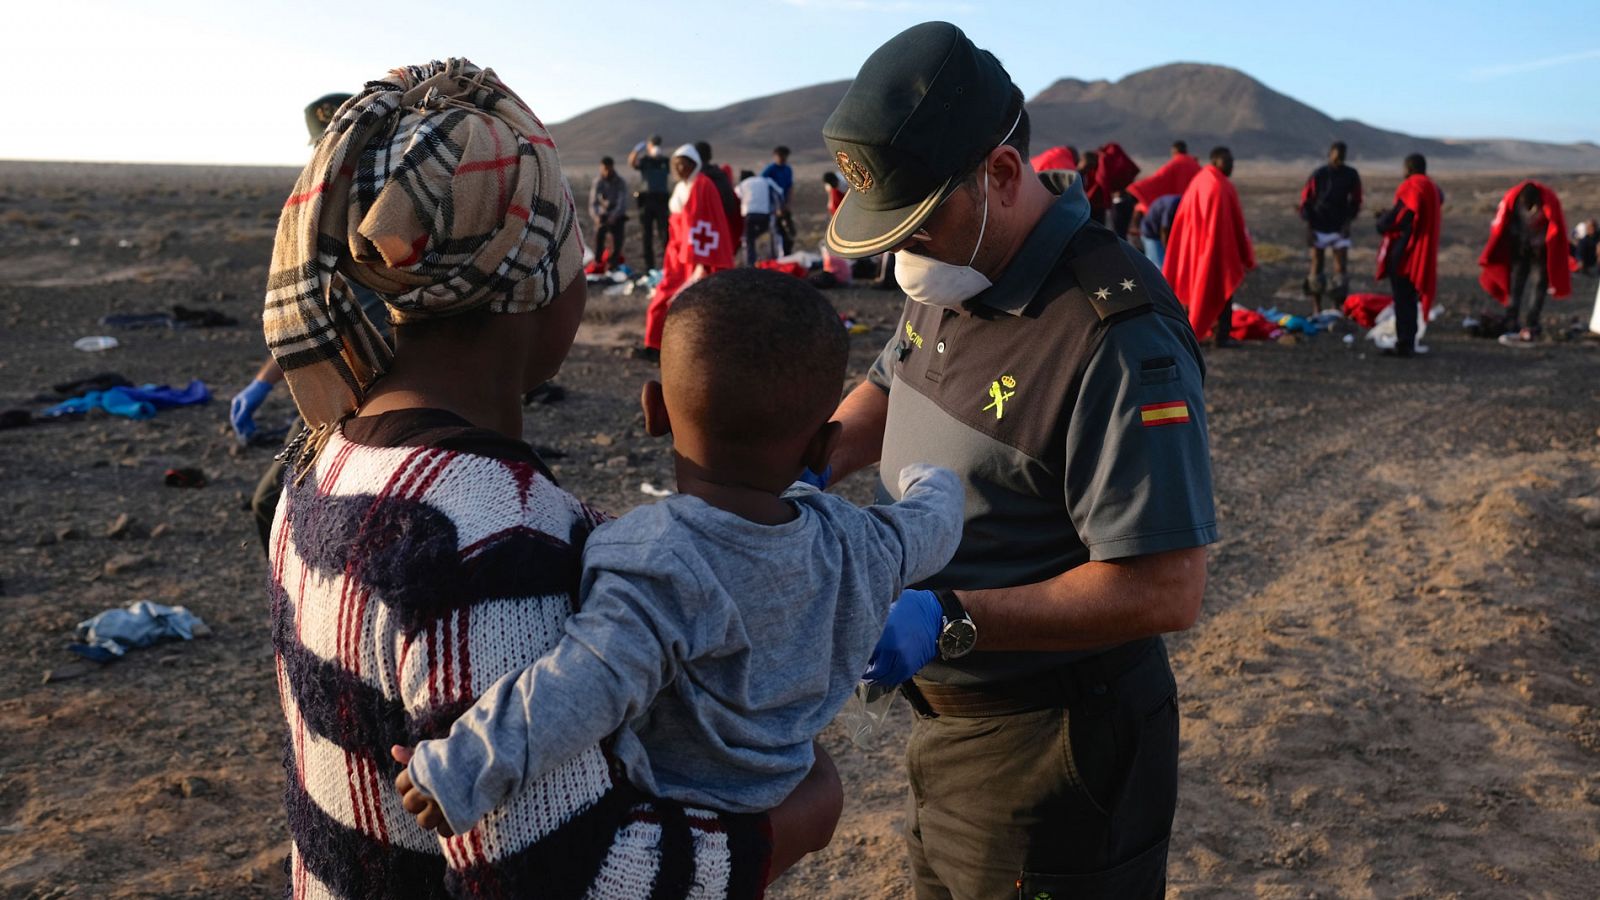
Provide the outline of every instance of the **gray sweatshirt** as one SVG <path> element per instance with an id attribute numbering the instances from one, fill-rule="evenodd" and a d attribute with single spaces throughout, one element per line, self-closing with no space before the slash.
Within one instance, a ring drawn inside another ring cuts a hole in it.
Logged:
<path id="1" fill-rule="evenodd" d="M 580 610 L 566 622 L 566 634 L 556 648 L 531 667 L 500 679 L 457 721 L 446 739 L 419 743 L 409 769 L 416 784 L 440 804 L 452 829 L 461 834 L 502 801 L 597 741 L 615 733 L 613 751 L 635 786 L 655 796 L 732 812 L 757 812 L 777 806 L 813 765 L 813 739 L 830 723 L 856 686 L 885 623 L 887 609 L 904 587 L 941 571 L 961 542 L 963 486 L 950 470 L 911 465 L 901 472 L 902 500 L 864 508 L 798 484 L 785 495 L 799 515 L 776 527 L 757 524 L 683 494 L 646 506 L 597 528 L 585 547 Z"/>

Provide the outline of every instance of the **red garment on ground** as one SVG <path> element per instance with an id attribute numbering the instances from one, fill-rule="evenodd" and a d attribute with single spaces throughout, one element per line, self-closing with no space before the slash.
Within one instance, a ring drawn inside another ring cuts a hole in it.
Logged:
<path id="1" fill-rule="evenodd" d="M 803 279 L 807 278 L 809 274 L 807 267 L 799 263 L 791 262 L 780 262 L 776 260 L 758 260 L 756 264 L 757 268 L 769 270 L 786 274 Z"/>
<path id="2" fill-rule="evenodd" d="M 1437 259 L 1440 239 L 1441 211 L 1440 191 L 1426 174 L 1413 174 L 1402 181 L 1395 193 L 1395 203 L 1404 206 L 1414 214 L 1410 238 L 1405 248 L 1405 264 L 1402 273 L 1418 290 L 1423 323 L 1427 322 L 1436 296 L 1437 286 Z M 1385 235 L 1377 256 L 1377 279 L 1389 278 L 1388 262 L 1392 249 L 1392 235 Z"/>
<path id="3" fill-rule="evenodd" d="M 708 274 L 733 267 L 734 242 L 723 210 L 720 193 L 711 180 L 696 173 L 689 182 L 687 200 L 683 208 L 669 215 L 667 245 L 664 252 L 663 275 L 651 299 L 646 316 L 645 347 L 659 349 L 666 316 L 672 300 L 688 283 L 696 267 L 704 265 Z"/>
<path id="4" fill-rule="evenodd" d="M 1183 154 L 1172 157 L 1151 176 L 1134 182 L 1126 189 L 1138 202 L 1136 209 L 1141 212 L 1147 211 L 1150 204 L 1160 197 L 1170 194 L 1182 194 L 1192 180 L 1201 170 L 1201 166 L 1193 156 Z"/>
<path id="5" fill-rule="evenodd" d="M 1393 297 L 1387 294 L 1365 293 L 1347 295 L 1344 305 L 1343 311 L 1346 318 L 1364 328 L 1372 328 L 1381 312 L 1393 305 Z"/>
<path id="6" fill-rule="evenodd" d="M 1178 298 L 1188 310 L 1190 323 L 1197 337 L 1203 340 L 1210 336 L 1222 309 L 1236 291 L 1248 270 L 1255 267 L 1255 258 L 1236 189 L 1228 178 L 1213 166 L 1208 166 L 1195 176 L 1180 200 L 1168 240 L 1163 273 Z"/>
<path id="7" fill-rule="evenodd" d="M 1481 286 L 1502 305 L 1509 305 L 1510 271 L 1515 249 L 1508 225 L 1508 216 L 1516 214 L 1513 208 L 1518 195 L 1526 184 L 1533 184 L 1541 193 L 1543 215 L 1546 220 L 1546 265 L 1551 293 L 1557 300 L 1571 295 L 1571 270 L 1567 231 L 1561 205 L 1555 192 L 1538 182 L 1524 181 L 1514 186 L 1502 199 L 1492 224 L 1490 237 L 1479 259 Z"/>
<path id="8" fill-rule="evenodd" d="M 1096 174 L 1097 183 L 1108 196 L 1124 190 L 1136 179 L 1141 169 L 1118 143 L 1110 142 L 1099 148 L 1099 164 Z"/>
<path id="9" fill-rule="evenodd" d="M 1030 163 L 1033 169 L 1037 172 L 1066 169 L 1075 171 L 1078 167 L 1078 159 L 1075 153 L 1069 148 L 1065 146 L 1054 146 L 1032 157 Z"/>
<path id="10" fill-rule="evenodd" d="M 1236 340 L 1275 340 L 1284 333 L 1284 329 L 1255 310 L 1236 308 L 1232 311 L 1230 336 Z"/>

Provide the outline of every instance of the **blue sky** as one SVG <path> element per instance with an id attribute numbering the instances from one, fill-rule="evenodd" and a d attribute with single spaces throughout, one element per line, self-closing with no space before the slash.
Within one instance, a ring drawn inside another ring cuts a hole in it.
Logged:
<path id="1" fill-rule="evenodd" d="M 6 13 L 13 119 L 0 133 L 0 158 L 300 164 L 306 155 L 301 108 L 323 92 L 353 89 L 395 65 L 458 54 L 495 69 L 547 121 L 555 122 L 608 102 L 635 96 L 695 110 L 823 81 L 850 78 L 874 47 L 906 26 L 932 18 L 951 20 L 1000 58 L 1030 97 L 1059 77 L 1114 78 L 1169 61 L 1229 64 L 1329 114 L 1424 136 L 1600 140 L 1600 4 L 1594 0 L 1517 4 L 1479 0 L 1446 3 L 1164 2 L 1091 3 L 954 0 L 701 0 L 687 3 L 482 0 L 466 4 L 388 0 L 381 3 L 161 0 L 140 3 L 48 0 Z"/>

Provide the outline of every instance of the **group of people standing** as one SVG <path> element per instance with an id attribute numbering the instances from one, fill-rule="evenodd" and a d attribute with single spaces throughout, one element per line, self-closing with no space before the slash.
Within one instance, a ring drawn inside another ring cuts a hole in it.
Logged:
<path id="1" fill-rule="evenodd" d="M 640 184 L 632 197 L 638 209 L 645 270 L 657 270 L 656 240 L 661 239 L 660 272 L 648 309 L 643 344 L 632 351 L 635 358 L 658 363 L 664 318 L 673 297 L 686 286 L 712 273 L 733 267 L 742 246 L 748 266 L 756 264 L 758 240 L 768 235 L 771 260 L 787 254 L 795 233 L 789 202 L 795 186 L 789 147 L 775 146 L 770 163 L 758 174 L 744 169 L 735 182 L 731 167 L 713 164 L 711 144 L 704 141 L 685 144 L 667 154 L 661 135 L 653 135 L 632 148 L 626 161 L 639 174 Z M 589 213 L 595 230 L 593 272 L 601 272 L 621 266 L 630 193 L 611 156 L 603 157 L 589 196 Z"/>

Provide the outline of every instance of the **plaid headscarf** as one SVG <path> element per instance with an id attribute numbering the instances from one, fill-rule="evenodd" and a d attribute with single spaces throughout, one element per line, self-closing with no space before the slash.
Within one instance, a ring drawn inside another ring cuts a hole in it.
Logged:
<path id="1" fill-rule="evenodd" d="M 341 105 L 286 202 L 278 224 L 263 318 L 266 339 L 307 425 L 305 442 L 288 453 L 294 465 L 311 461 L 335 426 L 359 407 L 372 383 L 387 371 L 393 355 L 345 284 L 347 278 L 383 294 L 394 324 L 451 316 L 484 307 L 499 313 L 531 312 L 551 302 L 581 270 L 581 240 L 574 228 L 575 207 L 550 135 L 531 110 L 490 71 L 461 58 L 394 70 Z"/>

